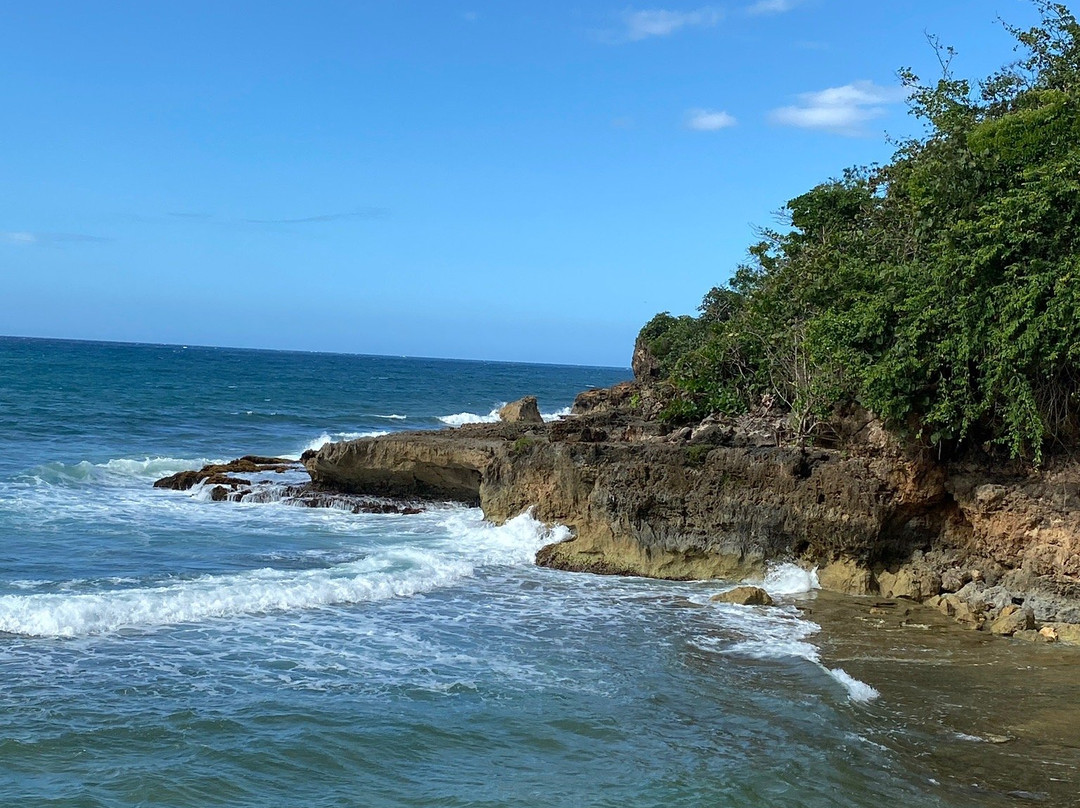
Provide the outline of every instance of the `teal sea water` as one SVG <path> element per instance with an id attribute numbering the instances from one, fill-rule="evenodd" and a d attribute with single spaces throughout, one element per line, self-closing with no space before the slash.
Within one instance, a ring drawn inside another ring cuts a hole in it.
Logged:
<path id="1" fill-rule="evenodd" d="M 0 804 L 36 806 L 953 806 L 998 804 L 937 782 L 896 739 L 905 729 L 872 687 L 820 662 L 817 627 L 790 604 L 769 610 L 711 604 L 717 583 L 676 583 L 576 575 L 535 568 L 530 561 L 539 546 L 560 536 L 524 515 L 499 528 L 485 523 L 477 510 L 446 504 L 417 515 L 369 515 L 268 503 L 213 503 L 201 492 L 155 491 L 154 478 L 247 453 L 294 456 L 326 441 L 407 428 L 438 428 L 488 418 L 499 403 L 533 392 L 550 418 L 566 410 L 579 390 L 625 379 L 626 370 L 0 338 Z M 780 567 L 764 583 L 779 596 L 812 588 L 812 575 Z"/>

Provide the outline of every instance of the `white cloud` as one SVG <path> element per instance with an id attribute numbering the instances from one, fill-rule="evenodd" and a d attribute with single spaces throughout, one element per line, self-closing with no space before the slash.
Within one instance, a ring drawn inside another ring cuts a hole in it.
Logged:
<path id="1" fill-rule="evenodd" d="M 36 245 L 40 246 L 55 245 L 67 243 L 97 243 L 111 241 L 111 239 L 106 237 L 76 233 L 38 232 L 16 231 L 5 231 L 0 233 L 0 241 L 16 245 L 27 246 Z"/>
<path id="2" fill-rule="evenodd" d="M 764 15 L 784 13 L 793 9 L 800 4 L 802 0 L 760 0 L 747 8 L 747 13 L 754 15 Z"/>
<path id="3" fill-rule="evenodd" d="M 847 85 L 799 95 L 799 104 L 779 108 L 770 112 L 770 120 L 777 124 L 826 131 L 849 136 L 857 136 L 865 133 L 863 126 L 867 122 L 884 116 L 887 112 L 887 105 L 901 101 L 907 96 L 903 87 L 882 87 L 870 81 L 858 81 Z"/>
<path id="4" fill-rule="evenodd" d="M 716 131 L 734 126 L 737 124 L 736 118 L 725 111 L 718 111 L 703 109 L 693 109 L 688 112 L 686 117 L 685 126 L 689 129 L 697 131 Z"/>
<path id="5" fill-rule="evenodd" d="M 623 15 L 623 22 L 625 26 L 624 39 L 631 41 L 638 41 L 651 37 L 661 37 L 668 36 L 684 28 L 691 27 L 710 27 L 717 24 L 724 17 L 719 10 L 707 7 L 691 11 L 678 11 L 659 9 L 633 11 L 628 9 Z"/>

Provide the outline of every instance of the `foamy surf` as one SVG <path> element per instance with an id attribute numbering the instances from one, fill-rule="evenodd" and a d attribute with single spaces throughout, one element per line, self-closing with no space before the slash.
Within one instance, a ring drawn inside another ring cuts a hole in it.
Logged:
<path id="1" fill-rule="evenodd" d="M 0 596 L 0 633 L 47 638 L 67 638 L 209 620 L 378 601 L 415 595 L 454 584 L 472 576 L 483 566 L 528 563 L 541 545 L 566 537 L 566 528 L 549 529 L 526 513 L 498 527 L 484 522 L 477 511 L 458 509 L 431 519 L 417 518 L 416 530 L 421 534 L 438 534 L 424 546 L 396 545 L 352 561 L 318 569 L 286 570 L 266 568 L 232 574 L 208 575 L 160 585 L 75 592 Z"/>
<path id="2" fill-rule="evenodd" d="M 496 423 L 500 420 L 499 409 L 506 404 L 503 402 L 491 410 L 488 414 L 484 415 L 468 412 L 464 412 L 442 416 L 438 416 L 438 420 L 444 424 L 452 427 L 456 427 L 468 424 L 491 423 Z"/>
<path id="3" fill-rule="evenodd" d="M 871 686 L 851 676 L 841 668 L 829 668 L 821 662 L 820 650 L 808 640 L 822 629 L 818 624 L 802 618 L 800 612 L 793 607 L 763 609 L 725 604 L 711 604 L 725 617 L 724 623 L 745 638 L 732 643 L 719 641 L 714 637 L 700 637 L 695 641 L 703 649 L 720 653 L 762 659 L 802 658 L 816 666 L 844 689 L 849 700 L 863 704 L 879 697 L 879 692 Z M 789 595 L 803 593 L 819 587 L 815 570 L 805 570 L 793 564 L 783 564 L 769 569 L 762 586 L 773 595 Z"/>
<path id="4" fill-rule="evenodd" d="M 829 668 L 821 662 L 819 648 L 806 640 L 821 630 L 820 626 L 810 621 L 799 619 L 797 611 L 768 610 L 781 615 L 761 615 L 742 608 L 741 615 L 748 623 L 737 627 L 740 632 L 751 637 L 723 648 L 714 648 L 722 653 L 746 656 L 757 659 L 778 659 L 794 657 L 801 658 L 813 664 L 842 686 L 851 701 L 863 703 L 871 701 L 879 696 L 879 692 L 871 686 L 849 675 L 842 668 Z"/>
<path id="5" fill-rule="evenodd" d="M 500 421 L 499 411 L 506 403 L 499 404 L 486 415 L 468 412 L 464 412 L 442 416 L 438 416 L 438 420 L 444 424 L 452 427 L 456 427 L 468 424 L 495 423 Z M 547 413 L 541 412 L 541 418 L 546 422 L 553 422 L 571 414 L 571 407 L 566 407 Z"/>
<path id="6" fill-rule="evenodd" d="M 93 463 L 86 461 L 71 464 L 59 463 L 48 463 L 29 470 L 16 479 L 28 479 L 48 485 L 66 485 L 88 483 L 102 484 L 130 482 L 136 480 L 153 480 L 185 470 L 200 468 L 204 465 L 226 461 L 205 458 L 189 459 L 166 457 L 146 457 L 142 459 L 124 458 L 112 459 L 102 463 Z"/>
<path id="7" fill-rule="evenodd" d="M 309 450 L 317 451 L 327 444 L 370 437 L 378 437 L 391 433 L 385 430 L 375 430 L 362 432 L 340 432 L 334 433 L 324 432 L 304 445 L 299 451 L 292 453 L 286 453 L 280 456 L 285 459 L 298 460 L 302 453 Z"/>
<path id="8" fill-rule="evenodd" d="M 761 585 L 771 596 L 787 596 L 807 593 L 820 588 L 816 567 L 809 571 L 793 563 L 784 563 L 770 566 Z"/>

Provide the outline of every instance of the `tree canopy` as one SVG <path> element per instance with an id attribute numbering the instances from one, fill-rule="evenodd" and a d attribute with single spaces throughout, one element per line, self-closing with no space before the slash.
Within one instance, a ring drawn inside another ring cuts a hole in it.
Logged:
<path id="1" fill-rule="evenodd" d="M 1030 30 L 1006 26 L 1016 39 L 1022 57 L 977 84 L 952 76 L 952 51 L 935 42 L 942 65 L 942 78 L 927 85 L 908 69 L 900 70 L 912 113 L 926 122 L 925 136 L 901 143 L 888 165 L 850 170 L 786 203 L 786 227 L 764 231 L 728 284 L 708 292 L 696 317 L 656 316 L 639 335 L 658 360 L 669 389 L 666 419 L 687 420 L 715 412 L 734 414 L 755 407 L 766 394 L 788 408 L 795 431 L 810 439 L 826 414 L 845 402 L 861 404 L 907 435 L 941 445 L 993 444 L 1038 463 L 1046 450 L 1080 443 L 1080 25 L 1065 5 L 1036 0 L 1042 21 Z"/>

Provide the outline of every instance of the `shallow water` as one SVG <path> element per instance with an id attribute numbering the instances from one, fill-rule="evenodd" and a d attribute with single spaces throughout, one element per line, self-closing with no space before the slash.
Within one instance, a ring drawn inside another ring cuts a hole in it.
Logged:
<path id="1" fill-rule="evenodd" d="M 844 631 L 842 609 L 805 593 L 813 577 L 795 569 L 776 570 L 764 584 L 781 599 L 777 610 L 710 603 L 721 585 L 571 575 L 532 566 L 535 549 L 561 535 L 524 516 L 494 528 L 476 510 L 443 505 L 412 516 L 359 514 L 270 504 L 209 502 L 198 492 L 155 491 L 154 478 L 242 453 L 295 454 L 327 438 L 484 419 L 501 402 L 533 392 L 550 417 L 569 406 L 577 390 L 627 378 L 626 370 L 0 339 L 0 804 L 75 806 L 167 805 L 456 806 L 729 806 L 1010 805 L 1029 798 L 1064 806 L 1066 790 L 1004 775 L 1005 770 L 1076 773 L 1064 740 L 1073 723 L 1053 720 L 1053 699 L 1025 693 L 1023 674 L 999 672 L 1001 646 L 940 644 L 949 664 L 922 666 L 919 642 L 936 634 L 914 629 Z M 1007 724 L 1017 741 L 996 746 L 955 737 L 991 731 L 969 717 L 990 697 L 959 673 L 981 666 L 989 683 L 1013 682 L 1005 704 L 1018 704 L 1030 726 Z M 1055 649 L 1024 648 L 1018 657 L 1066 682 L 1069 669 Z"/>

